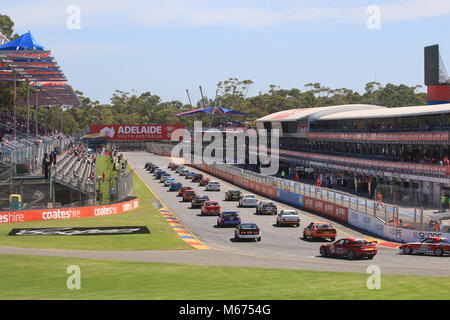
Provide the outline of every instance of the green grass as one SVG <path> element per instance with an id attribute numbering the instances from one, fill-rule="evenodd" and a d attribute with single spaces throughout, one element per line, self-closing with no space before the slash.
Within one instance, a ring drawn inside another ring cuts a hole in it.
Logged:
<path id="1" fill-rule="evenodd" d="M 55 221 L 46 221 L 26 222 L 11 224 L 0 224 L 0 246 L 31 248 L 60 249 L 87 250 L 157 250 L 180 249 L 191 249 L 172 229 L 151 202 L 155 197 L 148 189 L 139 177 L 134 174 L 134 181 L 135 195 L 140 198 L 140 203 L 139 208 L 126 213 L 113 216 L 98 217 Z M 30 237 L 10 236 L 6 235 L 14 228 L 37 228 L 60 227 L 99 227 L 102 226 L 146 226 L 150 230 L 151 234 L 100 236 L 38 236 Z"/>
<path id="2" fill-rule="evenodd" d="M 188 299 L 200 300 L 233 299 L 241 300 L 258 299 L 276 300 L 281 299 L 336 299 L 353 300 L 366 299 L 370 300 L 383 299 L 450 299 L 450 278 L 419 277 L 409 276 L 381 275 L 381 290 L 370 290 L 366 288 L 367 274 L 323 272 L 250 268 L 205 266 L 174 264 L 116 261 L 27 256 L 0 255 L 0 299 L 153 299 L 181 300 Z M 69 265 L 78 265 L 81 271 L 81 290 L 68 290 L 65 282 L 69 276 L 66 272 Z"/>
<path id="3" fill-rule="evenodd" d="M 116 177 L 118 172 L 113 169 L 113 164 L 109 156 L 100 156 L 102 157 L 97 157 L 96 161 L 96 165 L 97 177 L 102 177 L 102 173 L 105 172 L 105 182 L 100 183 L 100 188 L 102 195 L 102 204 L 110 202 L 109 185 L 109 177 Z M 112 184 L 117 192 L 116 179 L 112 179 L 113 184 Z M 98 189 L 98 182 L 96 187 Z"/>

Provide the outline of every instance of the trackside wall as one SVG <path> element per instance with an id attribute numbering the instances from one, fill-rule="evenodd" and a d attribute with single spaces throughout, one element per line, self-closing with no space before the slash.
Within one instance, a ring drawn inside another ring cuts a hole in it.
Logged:
<path id="1" fill-rule="evenodd" d="M 376 215 L 381 215 L 376 203 L 368 200 L 363 203 L 355 197 L 346 195 L 324 188 L 320 188 L 299 183 L 262 175 L 226 164 L 188 164 L 191 166 L 221 178 L 234 184 L 262 195 L 274 200 L 289 204 L 295 207 L 309 210 L 369 232 L 380 237 L 402 243 L 420 241 L 429 236 L 437 236 L 450 238 L 450 233 L 420 231 L 394 227 L 390 226 Z M 165 148 L 153 148 L 153 153 L 166 156 L 171 156 L 170 150 L 165 150 Z M 388 204 L 383 204 L 383 212 L 387 211 Z M 394 211 L 393 206 L 389 210 Z"/>
<path id="2" fill-rule="evenodd" d="M 5 212 L 0 212 L 0 224 L 24 222 L 29 221 L 37 221 L 60 220 L 80 218 L 93 217 L 121 214 L 135 209 L 139 207 L 139 197 L 131 200 L 119 203 L 97 206 L 67 208 L 32 210 L 15 211 Z"/>

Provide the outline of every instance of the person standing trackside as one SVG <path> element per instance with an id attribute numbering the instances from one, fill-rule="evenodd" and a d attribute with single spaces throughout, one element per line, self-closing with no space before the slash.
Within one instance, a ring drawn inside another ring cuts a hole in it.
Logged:
<path id="1" fill-rule="evenodd" d="M 445 193 L 442 193 L 441 195 L 441 199 L 440 204 L 441 202 L 440 208 L 440 212 L 444 212 L 445 210 L 445 206 L 446 198 Z"/>
<path id="2" fill-rule="evenodd" d="M 44 171 L 45 179 L 48 179 L 49 167 L 51 164 L 51 162 L 47 153 L 44 153 L 44 155 L 42 163 Z"/>
<path id="3" fill-rule="evenodd" d="M 382 200 L 382 196 L 381 192 L 378 192 L 377 197 L 377 207 L 378 209 L 382 209 L 383 207 Z"/>
<path id="4" fill-rule="evenodd" d="M 283 170 L 282 169 L 281 174 L 282 179 L 284 179 L 285 175 L 285 171 Z"/>
<path id="5" fill-rule="evenodd" d="M 57 154 L 56 153 L 56 149 L 54 149 L 50 154 L 50 156 L 49 156 L 51 164 L 55 165 L 56 167 L 56 158 Z"/>

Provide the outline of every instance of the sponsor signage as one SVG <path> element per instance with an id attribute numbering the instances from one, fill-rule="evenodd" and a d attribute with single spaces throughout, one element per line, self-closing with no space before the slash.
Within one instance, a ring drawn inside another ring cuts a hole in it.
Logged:
<path id="1" fill-rule="evenodd" d="M 351 209 L 350 208 L 348 218 L 348 223 L 351 225 L 374 234 L 383 238 L 402 243 L 416 242 L 420 242 L 426 238 L 434 236 L 439 237 L 450 238 L 450 233 L 420 231 L 416 230 L 398 228 L 386 225 L 375 217 L 371 215 L 364 214 Z"/>
<path id="2" fill-rule="evenodd" d="M 348 223 L 348 208 L 331 203 L 324 201 L 311 198 L 307 197 L 304 197 L 304 208 L 313 211 L 323 214 L 330 217 Z"/>
<path id="3" fill-rule="evenodd" d="M 69 227 L 59 228 L 32 228 L 20 229 L 16 228 L 11 230 L 11 232 L 7 235 L 12 236 L 70 236 L 93 235 L 108 235 L 131 234 L 148 234 L 150 233 L 149 229 L 145 226 L 130 226 L 124 227 L 91 227 L 73 228 Z"/>
<path id="4" fill-rule="evenodd" d="M 389 133 L 329 133 L 309 132 L 306 134 L 307 138 L 315 139 L 334 140 L 351 140 L 374 141 L 400 141 L 404 142 L 423 141 L 429 142 L 442 141 L 449 141 L 449 132 L 420 133 L 397 133 L 393 134 Z"/>
<path id="5" fill-rule="evenodd" d="M 72 208 L 45 209 L 37 210 L 16 211 L 4 212 L 0 212 L 0 224 L 13 223 L 29 221 L 63 220 L 68 219 L 91 217 L 96 217 L 120 214 L 135 209 L 139 207 L 139 198 L 138 198 L 124 202 L 107 205 Z"/>
<path id="6" fill-rule="evenodd" d="M 180 129 L 184 129 L 184 125 L 90 125 L 90 133 L 101 133 L 105 134 L 107 140 L 171 140 L 172 135 L 175 130 Z"/>

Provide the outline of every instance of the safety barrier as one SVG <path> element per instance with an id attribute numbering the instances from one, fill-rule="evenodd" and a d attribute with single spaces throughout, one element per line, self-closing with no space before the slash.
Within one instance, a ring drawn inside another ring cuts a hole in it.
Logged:
<path id="1" fill-rule="evenodd" d="M 12 211 L 10 212 L 0 212 L 0 224 L 25 222 L 28 221 L 37 221 L 60 220 L 92 217 L 96 217 L 120 214 L 133 210 L 139 207 L 139 198 L 135 198 L 130 200 L 119 203 L 98 206 L 94 206 L 70 208 L 46 209 L 36 210 Z"/>

